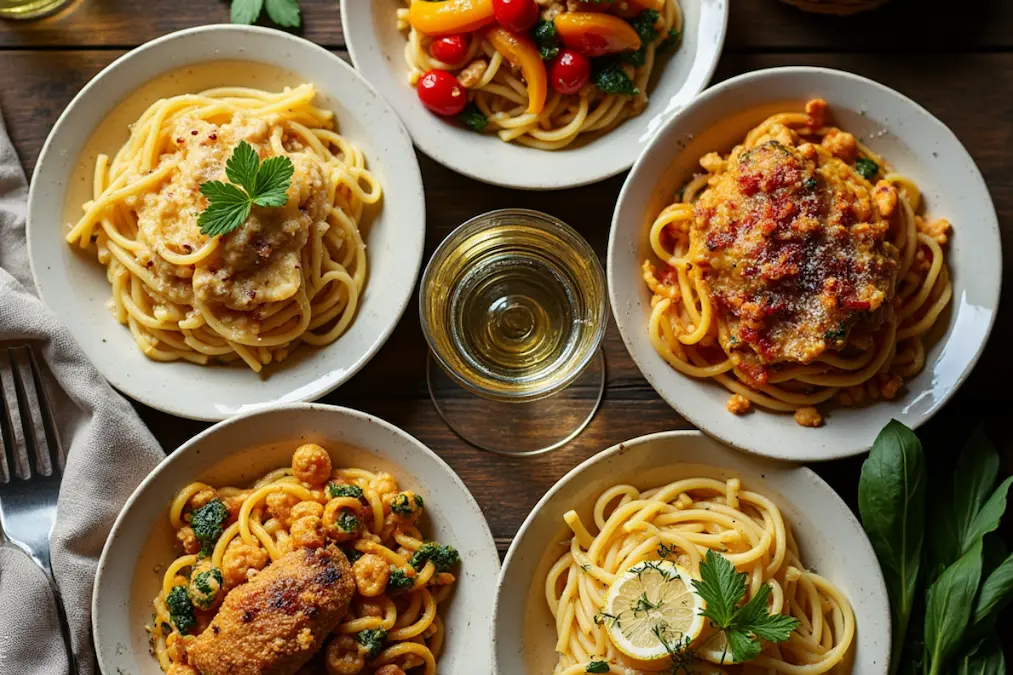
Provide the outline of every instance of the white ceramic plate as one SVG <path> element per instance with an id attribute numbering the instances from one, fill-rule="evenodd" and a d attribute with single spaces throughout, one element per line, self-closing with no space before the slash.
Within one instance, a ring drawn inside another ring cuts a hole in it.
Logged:
<path id="1" fill-rule="evenodd" d="M 351 67 L 333 54 L 298 37 L 266 28 L 218 25 L 180 31 L 155 40 L 119 58 L 96 77 L 74 98 L 49 135 L 34 173 L 29 197 L 28 241 L 34 279 L 44 300 L 56 311 L 100 371 L 118 389 L 151 407 L 192 419 L 217 420 L 270 403 L 313 400 L 336 388 L 363 367 L 389 336 L 410 300 L 422 259 L 425 229 L 425 207 L 420 171 L 410 139 L 391 108 Z M 147 359 L 105 305 L 112 295 L 103 265 L 64 242 L 65 223 L 87 197 L 97 149 L 112 155 L 128 137 L 127 125 L 157 98 L 222 85 L 258 86 L 274 90 L 310 81 L 318 87 L 318 105 L 334 111 L 340 132 L 360 147 L 385 193 L 378 211 L 364 226 L 369 274 L 356 316 L 348 331 L 334 343 L 321 349 L 301 348 L 288 359 L 258 375 L 243 367 L 205 367 L 184 362 L 158 363 Z M 110 134 L 107 119 L 116 121 Z"/>
<path id="2" fill-rule="evenodd" d="M 423 531 L 437 541 L 455 546 L 461 554 L 460 576 L 450 599 L 440 607 L 448 635 L 438 664 L 443 675 L 468 675 L 492 670 L 488 633 L 494 594 L 493 582 L 500 568 L 496 546 L 482 512 L 459 477 L 438 456 L 414 438 L 386 422 L 357 411 L 318 404 L 295 404 L 277 407 L 217 424 L 180 447 L 155 469 L 133 493 L 116 520 L 100 558 L 93 597 L 93 629 L 101 672 L 137 675 L 162 675 L 157 661 L 150 655 L 145 625 L 151 618 L 150 603 L 158 592 L 164 567 L 177 556 L 167 510 L 177 490 L 198 479 L 213 485 L 248 485 L 269 471 L 290 464 L 293 451 L 304 442 L 317 442 L 330 451 L 334 466 L 352 466 L 392 473 L 401 486 L 424 495 L 426 507 Z"/>
<path id="3" fill-rule="evenodd" d="M 762 493 L 773 500 L 793 529 L 804 565 L 833 581 L 849 599 L 856 614 L 857 633 L 851 649 L 852 675 L 885 675 L 888 667 L 891 629 L 889 604 L 883 577 L 871 546 L 859 522 L 833 489 L 808 468 L 791 466 L 739 453 L 695 431 L 675 431 L 644 436 L 612 447 L 573 469 L 550 489 L 525 520 L 507 554 L 499 579 L 494 617 L 493 642 L 495 675 L 551 673 L 557 661 L 555 623 L 545 600 L 544 581 L 550 567 L 566 549 L 561 544 L 572 536 L 563 519 L 564 513 L 574 508 L 585 522 L 594 522 L 590 511 L 601 492 L 615 484 L 628 483 L 642 489 L 660 486 L 685 477 L 704 475 L 722 480 L 738 476 L 746 489 Z"/>
<path id="4" fill-rule="evenodd" d="M 826 460 L 867 452 L 879 430 L 893 417 L 914 429 L 928 419 L 948 400 L 976 363 L 993 325 L 998 304 L 1001 275 L 1001 247 L 996 213 L 987 188 L 971 156 L 949 129 L 918 104 L 885 86 L 852 74 L 823 68 L 789 67 L 744 74 L 713 87 L 679 113 L 661 130 L 626 179 L 614 214 L 607 255 L 608 283 L 613 311 L 624 342 L 641 371 L 660 395 L 697 427 L 735 447 L 766 456 L 797 461 Z M 770 113 L 780 110 L 799 110 L 814 95 L 827 99 L 836 125 L 855 134 L 921 187 L 929 217 L 948 217 L 955 231 L 945 253 L 953 281 L 953 300 L 933 333 L 939 336 L 927 352 L 924 370 L 906 383 L 899 398 L 855 408 L 826 404 L 820 408 L 828 413 L 825 426 L 815 429 L 798 426 L 791 416 L 758 409 L 740 418 L 724 409 L 730 393 L 716 382 L 687 377 L 673 370 L 653 349 L 647 331 L 651 294 L 642 280 L 641 262 L 652 255 L 648 241 L 649 225 L 681 184 L 698 169 L 697 160 L 708 151 L 727 152 Z"/>
<path id="5" fill-rule="evenodd" d="M 415 89 L 407 83 L 408 69 L 404 59 L 405 36 L 396 27 L 396 10 L 404 5 L 403 0 L 341 0 L 342 24 L 354 65 L 396 109 L 419 149 L 442 164 L 472 178 L 500 186 L 537 190 L 561 189 L 592 183 L 629 169 L 656 131 L 705 87 L 715 70 L 724 40 L 729 0 L 680 0 L 685 18 L 683 41 L 677 52 L 657 66 L 648 92 L 649 104 L 643 113 L 602 136 L 595 136 L 558 151 L 543 151 L 501 141 L 496 135 L 480 135 L 429 113 L 420 103 Z"/>

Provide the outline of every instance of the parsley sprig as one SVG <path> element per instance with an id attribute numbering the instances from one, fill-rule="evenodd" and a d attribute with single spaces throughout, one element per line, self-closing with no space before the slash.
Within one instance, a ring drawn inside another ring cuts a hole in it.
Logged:
<path id="1" fill-rule="evenodd" d="M 798 620 L 793 617 L 768 613 L 768 600 L 771 592 L 770 585 L 762 584 L 757 592 L 745 605 L 739 606 L 746 594 L 746 574 L 737 572 L 730 561 L 709 549 L 699 568 L 701 579 L 693 581 L 694 589 L 706 603 L 706 607 L 702 612 L 726 638 L 733 661 L 738 663 L 754 659 L 763 649 L 760 639 L 772 642 L 782 642 L 788 639 L 791 632 L 800 626 Z"/>
<path id="2" fill-rule="evenodd" d="M 253 205 L 264 207 L 283 207 L 288 201 L 287 191 L 295 170 L 291 161 L 287 156 L 272 157 L 262 162 L 253 147 L 245 141 L 241 141 L 233 151 L 226 163 L 226 176 L 230 182 L 210 181 L 200 184 L 200 191 L 208 199 L 209 205 L 199 216 L 198 223 L 201 233 L 210 236 L 218 236 L 230 233 L 244 223 L 249 216 Z"/>
<path id="3" fill-rule="evenodd" d="M 231 23 L 246 24 L 252 24 L 256 22 L 265 8 L 271 21 L 280 26 L 288 28 L 298 28 L 301 23 L 301 18 L 298 0 L 232 0 L 230 15 Z"/>

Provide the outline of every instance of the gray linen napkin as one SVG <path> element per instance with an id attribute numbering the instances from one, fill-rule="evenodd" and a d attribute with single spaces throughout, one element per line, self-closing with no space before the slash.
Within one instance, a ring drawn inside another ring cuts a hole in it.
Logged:
<path id="1" fill-rule="evenodd" d="M 74 640 L 74 649 L 82 675 L 96 674 L 91 636 L 91 594 L 99 555 L 116 515 L 137 484 L 165 457 L 160 446 L 132 408 L 99 374 L 53 312 L 35 296 L 29 268 L 25 236 L 27 188 L 25 177 L 0 115 L 0 344 L 27 341 L 33 343 L 54 409 L 58 434 L 68 454 L 59 500 L 57 522 L 51 539 L 53 571 L 62 593 Z M 0 675 L 59 675 L 69 671 L 51 594 L 44 574 L 23 553 L 6 546 L 0 548 Z M 60 228 L 60 222 L 45 225 Z"/>

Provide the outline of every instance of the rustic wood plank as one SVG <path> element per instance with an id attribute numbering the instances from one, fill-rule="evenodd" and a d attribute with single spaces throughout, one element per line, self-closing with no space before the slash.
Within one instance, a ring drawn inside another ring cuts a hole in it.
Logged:
<path id="1" fill-rule="evenodd" d="M 753 50 L 865 51 L 869 50 L 945 52 L 1013 48 L 1013 4 L 1005 0 L 976 0 L 971 11 L 935 8 L 923 0 L 894 0 L 877 11 L 844 18 L 810 14 L 774 0 L 732 0 L 726 48 L 730 51 Z M 178 29 L 229 21 L 228 4 L 225 0 L 202 0 L 154 6 L 144 0 L 78 0 L 58 14 L 36 22 L 0 24 L 0 47 L 61 46 L 132 47 Z M 301 0 L 304 27 L 296 33 L 330 49 L 345 47 L 337 0 Z M 400 0 L 355 0 L 361 2 L 396 2 Z"/>

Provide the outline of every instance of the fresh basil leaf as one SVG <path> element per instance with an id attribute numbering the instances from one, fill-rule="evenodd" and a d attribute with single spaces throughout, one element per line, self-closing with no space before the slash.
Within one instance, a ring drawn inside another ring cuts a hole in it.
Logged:
<path id="1" fill-rule="evenodd" d="M 929 550 L 932 569 L 926 570 L 930 581 L 961 556 L 974 542 L 967 539 L 973 522 L 992 492 L 999 467 L 999 457 L 992 445 L 978 428 L 967 442 L 957 461 L 953 476 L 951 497 L 937 500 L 933 516 L 933 525 L 929 539 Z"/>
<path id="2" fill-rule="evenodd" d="M 1006 675 L 1005 661 L 1002 646 L 997 637 L 993 634 L 982 642 L 974 645 L 960 658 L 954 671 L 954 675 Z"/>
<path id="3" fill-rule="evenodd" d="M 263 5 L 263 0 L 232 0 L 230 12 L 230 19 L 232 23 L 243 24 L 252 24 L 259 18 Z"/>
<path id="4" fill-rule="evenodd" d="M 980 540 L 984 535 L 996 530 L 1006 509 L 1008 493 L 1011 485 L 1013 485 L 1013 476 L 1010 476 L 999 485 L 978 512 L 968 527 L 964 538 L 966 551 L 974 541 Z"/>
<path id="5" fill-rule="evenodd" d="M 286 205 L 288 199 L 287 193 L 294 171 L 294 167 L 290 159 L 286 156 L 275 156 L 264 161 L 256 175 L 254 189 L 251 193 L 254 203 L 260 206 L 278 207 Z"/>
<path id="6" fill-rule="evenodd" d="M 926 595 L 925 632 L 925 670 L 931 675 L 946 672 L 947 664 L 955 654 L 970 620 L 976 592 L 980 581 L 982 566 L 982 543 L 979 538 L 956 562 L 949 566 L 929 588 Z"/>
<path id="7" fill-rule="evenodd" d="M 924 534 L 925 468 L 921 445 L 914 433 L 900 422 L 893 420 L 878 434 L 868 457 L 863 464 L 859 483 L 858 502 L 862 522 L 880 562 L 889 595 L 893 618 L 891 657 L 891 672 L 896 672 L 902 662 L 903 647 L 917 587 Z"/>
<path id="8" fill-rule="evenodd" d="M 226 163 L 226 175 L 231 182 L 242 187 L 248 194 L 252 195 L 256 193 L 257 174 L 260 167 L 260 160 L 258 154 L 250 144 L 244 140 L 236 146 Z"/>
<path id="9" fill-rule="evenodd" d="M 282 27 L 295 28 L 299 27 L 301 23 L 301 18 L 298 0 L 266 0 L 266 10 L 268 15 L 273 22 Z"/>
<path id="10" fill-rule="evenodd" d="M 973 620 L 976 625 L 990 620 L 1013 599 L 1013 553 L 989 573 L 982 584 L 975 605 Z"/>

